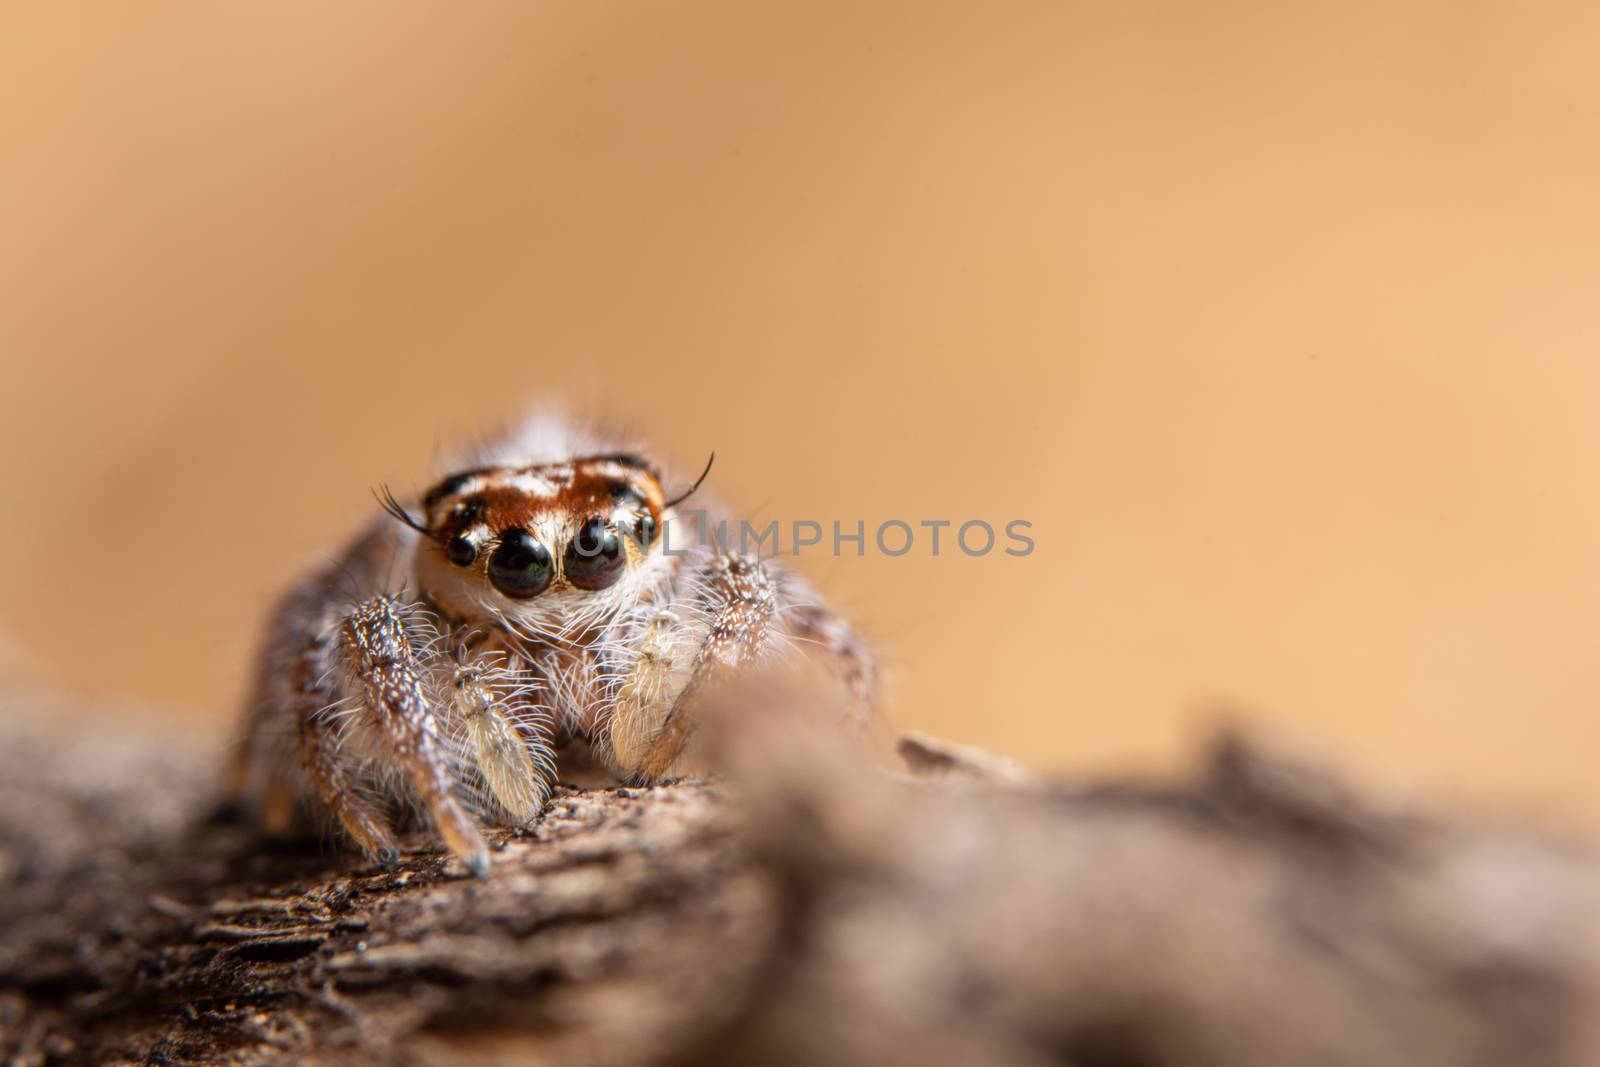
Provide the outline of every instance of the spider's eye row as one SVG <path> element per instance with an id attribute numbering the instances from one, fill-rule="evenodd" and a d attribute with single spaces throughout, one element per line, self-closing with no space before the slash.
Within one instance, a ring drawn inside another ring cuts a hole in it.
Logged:
<path id="1" fill-rule="evenodd" d="M 446 547 L 446 554 L 452 563 L 460 567 L 468 567 L 477 559 L 477 548 L 473 541 L 464 534 L 457 534 L 448 543 Z"/>
<path id="2" fill-rule="evenodd" d="M 498 545 L 490 557 L 488 571 L 491 583 L 502 593 L 513 598 L 526 599 L 534 597 L 545 590 L 553 577 L 554 561 L 548 548 L 524 529 L 508 529 L 501 533 Z"/>
<path id="3" fill-rule="evenodd" d="M 587 590 L 599 590 L 614 584 L 625 567 L 625 555 L 621 541 L 615 529 L 600 518 L 589 518 L 579 530 L 565 550 L 563 564 L 564 573 L 574 586 Z"/>

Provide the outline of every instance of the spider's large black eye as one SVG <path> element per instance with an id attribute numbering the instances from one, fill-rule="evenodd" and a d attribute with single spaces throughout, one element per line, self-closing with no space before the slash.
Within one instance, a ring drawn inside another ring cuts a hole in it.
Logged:
<path id="1" fill-rule="evenodd" d="M 589 590 L 603 589 L 614 583 L 624 570 L 625 558 L 621 539 L 613 528 L 599 518 L 591 518 L 581 528 L 566 548 L 563 564 L 565 575 L 578 588 Z"/>
<path id="2" fill-rule="evenodd" d="M 498 590 L 508 596 L 521 599 L 532 598 L 542 592 L 550 583 L 553 572 L 553 558 L 547 547 L 523 529 L 509 529 L 501 533 L 498 545 L 489 560 L 488 572 L 491 581 Z"/>

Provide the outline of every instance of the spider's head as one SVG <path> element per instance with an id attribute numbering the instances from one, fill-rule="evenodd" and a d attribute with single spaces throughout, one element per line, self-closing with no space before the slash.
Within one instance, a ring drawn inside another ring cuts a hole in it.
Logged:
<path id="1" fill-rule="evenodd" d="M 663 526 L 670 506 L 654 467 L 638 456 L 619 453 L 530 466 L 497 466 L 464 471 L 444 479 L 424 495 L 420 522 L 390 498 L 384 502 L 390 513 L 425 536 L 416 572 L 424 590 L 444 608 L 470 618 L 501 617 L 546 628 L 588 607 L 619 606 L 632 599 L 660 551 Z"/>

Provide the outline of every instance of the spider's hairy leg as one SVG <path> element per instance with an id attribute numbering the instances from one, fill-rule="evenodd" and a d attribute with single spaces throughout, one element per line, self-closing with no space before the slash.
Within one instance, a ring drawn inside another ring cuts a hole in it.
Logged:
<path id="1" fill-rule="evenodd" d="M 251 707 L 247 715 L 244 734 L 229 755 L 223 778 L 223 792 L 230 804 L 242 806 L 248 803 L 254 768 L 262 758 L 260 736 L 266 731 L 271 712 L 259 699 Z"/>
<path id="2" fill-rule="evenodd" d="M 230 804 L 242 807 L 255 806 L 262 828 L 272 835 L 285 836 L 294 831 L 300 813 L 299 794 L 292 770 L 299 744 L 285 745 L 271 735 L 283 720 L 278 715 L 281 706 L 265 699 L 252 709 L 245 736 L 234 750 L 225 778 L 225 794 Z M 287 721 L 297 724 L 299 701 L 293 701 Z"/>
<path id="3" fill-rule="evenodd" d="M 541 811 L 551 792 L 556 773 L 550 718 L 530 701 L 526 686 L 510 687 L 508 669 L 482 660 L 458 665 L 451 676 L 451 701 L 465 734 L 467 748 L 494 800 L 518 823 L 525 823 Z"/>
<path id="4" fill-rule="evenodd" d="M 649 746 L 658 736 L 673 705 L 672 687 L 674 631 L 679 625 L 679 617 L 670 609 L 663 609 L 650 618 L 638 643 L 637 656 L 620 686 L 610 721 L 610 745 L 613 760 L 618 767 L 630 771 L 639 767 Z"/>
<path id="5" fill-rule="evenodd" d="M 704 641 L 698 650 L 689 680 L 673 702 L 633 767 L 622 768 L 647 781 L 664 777 L 683 750 L 698 721 L 701 701 L 725 678 L 756 662 L 770 641 L 770 623 L 778 604 L 778 589 L 760 561 L 752 557 L 720 555 L 711 560 L 697 579 L 709 622 Z"/>
<path id="6" fill-rule="evenodd" d="M 398 601 L 392 596 L 375 596 L 363 602 L 343 620 L 341 641 L 345 656 L 364 689 L 368 709 L 387 746 L 451 851 L 476 874 L 487 874 L 490 854 L 483 836 L 456 796 L 444 749 L 440 745 L 437 719 L 423 687 L 423 668 L 419 665 Z"/>
<path id="7" fill-rule="evenodd" d="M 781 617 L 783 628 L 815 663 L 842 683 L 849 695 L 851 718 L 860 726 L 872 720 L 876 707 L 877 674 L 875 661 L 869 648 L 846 620 L 826 607 L 813 602 L 796 604 L 785 609 Z"/>
<path id="8" fill-rule="evenodd" d="M 368 855 L 383 861 L 393 858 L 393 843 L 386 816 L 372 799 L 352 785 L 346 758 L 330 733 L 329 710 L 338 703 L 337 683 L 339 611 L 331 606 L 329 592 L 320 579 L 297 586 L 278 608 L 271 625 L 258 671 L 242 743 L 235 749 L 228 787 L 233 801 L 254 810 L 263 829 L 274 835 L 290 835 L 300 829 L 308 791 L 318 793 L 341 825 Z"/>
<path id="9" fill-rule="evenodd" d="M 291 770 L 296 755 L 303 774 L 357 845 L 368 855 L 387 865 L 397 856 L 386 817 L 372 801 L 353 786 L 326 715 L 337 700 L 333 671 L 337 655 L 337 614 L 299 616 L 291 613 L 279 655 L 271 657 L 261 696 L 254 707 L 236 788 L 248 789 L 252 762 L 258 762 L 260 820 L 270 834 L 289 834 L 300 815 L 301 787 Z M 275 724 L 285 724 L 293 734 L 274 735 Z"/>
<path id="10" fill-rule="evenodd" d="M 321 706 L 314 709 L 309 705 L 301 717 L 299 734 L 302 764 L 307 776 L 341 824 L 361 850 L 380 864 L 390 866 L 397 860 L 398 853 L 387 818 L 375 804 L 355 788 L 345 770 L 333 732 Z"/>

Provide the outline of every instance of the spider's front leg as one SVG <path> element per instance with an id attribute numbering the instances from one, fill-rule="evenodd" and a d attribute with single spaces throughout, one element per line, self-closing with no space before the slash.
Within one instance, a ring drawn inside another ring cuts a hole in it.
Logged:
<path id="1" fill-rule="evenodd" d="M 385 814 L 350 778 L 327 712 L 334 702 L 331 664 L 333 653 L 332 626 L 312 637 L 294 660 L 290 681 L 293 686 L 301 764 L 309 781 L 360 849 L 385 866 L 393 864 L 399 855 Z M 286 832 L 293 817 L 292 796 L 285 782 L 275 778 L 268 781 L 265 823 L 272 832 Z"/>
<path id="2" fill-rule="evenodd" d="M 669 609 L 658 613 L 645 628 L 637 659 L 620 687 L 610 726 L 610 742 L 617 769 L 628 776 L 648 781 L 664 777 L 681 754 L 697 723 L 701 704 L 709 692 L 727 677 L 755 663 L 772 641 L 771 624 L 779 602 L 776 584 L 757 558 L 721 555 L 712 559 L 698 577 L 701 588 L 699 610 L 706 612 L 708 623 L 685 684 L 673 694 L 676 669 L 673 653 L 679 617 Z"/>
<path id="3" fill-rule="evenodd" d="M 480 830 L 456 796 L 446 751 L 442 745 L 438 721 L 423 684 L 424 674 L 397 602 L 390 595 L 370 598 L 345 617 L 340 632 L 341 647 L 351 669 L 364 690 L 367 710 L 395 760 L 451 851 L 476 874 L 487 874 L 490 854 Z"/>
<path id="4" fill-rule="evenodd" d="M 847 620 L 816 601 L 815 594 L 791 575 L 785 589 L 786 605 L 780 622 L 785 633 L 794 640 L 809 662 L 837 681 L 848 698 L 845 702 L 846 721 L 859 728 L 868 728 L 875 718 L 877 697 L 877 668 L 870 649 Z"/>

